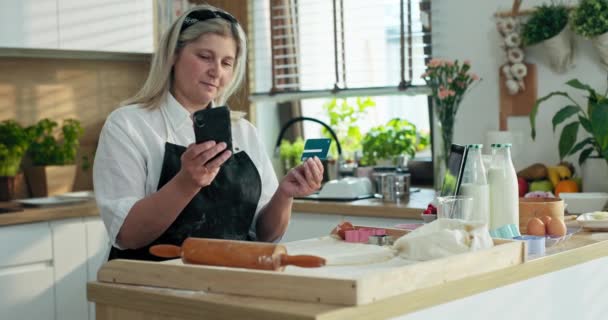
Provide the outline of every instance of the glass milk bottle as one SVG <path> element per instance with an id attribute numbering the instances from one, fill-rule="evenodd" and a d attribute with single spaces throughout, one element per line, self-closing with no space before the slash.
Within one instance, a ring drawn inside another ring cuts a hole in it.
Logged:
<path id="1" fill-rule="evenodd" d="M 481 144 L 472 144 L 467 146 L 468 152 L 466 164 L 464 170 L 462 182 L 460 189 L 461 195 L 473 197 L 471 220 L 481 221 L 489 227 L 490 215 L 490 190 L 486 176 L 486 170 L 483 163 L 481 151 L 484 146 Z"/>
<path id="2" fill-rule="evenodd" d="M 492 144 L 492 160 L 491 165 L 488 171 L 488 180 L 490 188 L 490 225 L 489 230 L 493 230 L 506 225 L 513 224 L 518 228 L 519 224 L 519 207 L 518 184 L 515 170 L 511 158 L 511 144 Z"/>

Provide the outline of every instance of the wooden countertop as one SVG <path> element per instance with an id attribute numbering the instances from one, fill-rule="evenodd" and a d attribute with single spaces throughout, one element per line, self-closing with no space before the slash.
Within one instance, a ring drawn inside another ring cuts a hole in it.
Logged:
<path id="1" fill-rule="evenodd" d="M 459 299 L 587 262 L 596 259 L 608 256 L 608 233 L 579 232 L 566 241 L 549 248 L 545 256 L 531 260 L 519 265 L 438 285 L 359 306 L 348 307 L 342 306 L 230 295 L 199 291 L 177 290 L 150 287 L 93 282 L 88 284 L 88 299 L 97 304 L 98 320 L 119 319 L 145 319 L 160 315 L 164 315 L 173 319 L 194 319 L 195 316 L 200 318 L 227 319 L 237 318 L 248 319 L 371 319 L 391 318 Z"/>
<path id="2" fill-rule="evenodd" d="M 14 225 L 53 220 L 82 217 L 98 216 L 99 212 L 95 202 L 92 200 L 76 204 L 58 206 L 52 207 L 26 208 L 22 211 L 7 213 L 0 213 L 0 226 Z M 13 207 L 16 205 L 9 203 L 0 203 L 0 207 Z"/>
<path id="3" fill-rule="evenodd" d="M 396 203 L 384 202 L 380 199 L 366 199 L 347 202 L 330 201 L 294 200 L 292 211 L 302 213 L 341 214 L 357 216 L 375 217 L 396 218 L 421 219 L 420 214 L 426 209 L 428 204 L 432 201 L 435 196 L 435 191 L 432 189 L 422 188 L 417 192 L 410 193 L 409 201 L 401 203 Z"/>

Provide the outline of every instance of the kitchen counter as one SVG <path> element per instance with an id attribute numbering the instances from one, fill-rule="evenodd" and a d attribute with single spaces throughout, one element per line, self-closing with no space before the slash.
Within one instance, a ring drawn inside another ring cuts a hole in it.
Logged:
<path id="1" fill-rule="evenodd" d="M 92 200 L 76 204 L 47 207 L 26 208 L 22 211 L 0 214 L 0 226 L 23 224 L 37 222 L 56 220 L 71 218 L 99 216 L 99 212 L 95 202 Z M 11 203 L 0 203 L 0 207 L 14 207 L 15 205 Z"/>
<path id="2" fill-rule="evenodd" d="M 88 299 L 97 305 L 97 320 L 147 318 L 169 319 L 235 319 L 405 319 L 505 319 L 524 318 L 533 313 L 536 319 L 598 319 L 604 316 L 605 307 L 591 308 L 591 306 L 604 306 L 605 296 L 603 291 L 608 285 L 608 277 L 604 271 L 608 266 L 608 233 L 579 232 L 566 241 L 549 248 L 545 256 L 532 259 L 519 265 L 454 281 L 358 306 L 344 306 L 220 294 L 210 292 L 166 289 L 142 286 L 92 282 L 88 286 Z"/>
<path id="3" fill-rule="evenodd" d="M 294 200 L 293 208 L 292 212 L 307 213 L 313 213 L 339 215 L 359 216 L 389 218 L 420 219 L 420 214 L 426 209 L 428 204 L 432 201 L 435 196 L 434 189 L 422 188 L 417 192 L 410 193 L 409 201 L 400 203 L 383 202 L 381 199 L 366 199 L 347 202 L 345 201 L 324 201 L 302 200 Z"/>

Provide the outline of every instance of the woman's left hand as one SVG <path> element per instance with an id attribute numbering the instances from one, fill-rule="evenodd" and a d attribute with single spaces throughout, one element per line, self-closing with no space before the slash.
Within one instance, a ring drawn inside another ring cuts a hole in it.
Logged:
<path id="1" fill-rule="evenodd" d="M 318 190 L 321 186 L 324 171 L 323 166 L 319 158 L 315 157 L 313 158 L 309 158 L 300 165 L 290 170 L 282 180 L 279 185 L 279 191 L 283 194 L 289 197 L 300 197 L 307 196 Z"/>

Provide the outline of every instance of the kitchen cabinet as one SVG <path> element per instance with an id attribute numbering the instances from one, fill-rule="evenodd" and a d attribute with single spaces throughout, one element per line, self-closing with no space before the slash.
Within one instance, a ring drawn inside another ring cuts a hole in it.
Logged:
<path id="1" fill-rule="evenodd" d="M 37 223 L 33 224 L 4 227 L 0 228 L 0 298 L 1 318 L 6 320 L 29 319 L 55 319 L 55 293 L 53 289 L 54 275 L 52 260 L 52 235 L 47 223 Z"/>
<path id="2" fill-rule="evenodd" d="M 103 0 L 4 0 L 0 2 L 0 47 L 17 48 L 62 49 L 88 51 L 132 52 L 149 53 L 153 51 L 154 40 L 153 1 L 145 0 L 123 1 Z"/>
<path id="3" fill-rule="evenodd" d="M 57 49 L 59 41 L 58 19 L 57 0 L 2 0 L 0 3 L 0 47 L 27 48 L 44 48 Z"/>
<path id="4" fill-rule="evenodd" d="M 110 248 L 109 239 L 104 225 L 99 217 L 89 217 L 84 219 L 84 223 L 86 236 L 87 262 L 87 281 L 95 281 L 97 278 L 97 272 L 102 265 L 105 261 L 106 263 Z M 95 320 L 95 304 L 89 301 L 88 306 L 89 320 Z"/>
<path id="5" fill-rule="evenodd" d="M 126 1 L 104 0 L 58 0 L 59 48 L 65 49 L 122 52 L 153 52 L 153 1 L 145 0 Z"/>
<path id="6" fill-rule="evenodd" d="M 86 238 L 85 229 L 81 218 L 54 221 L 50 223 L 50 227 L 52 234 L 53 259 L 55 302 L 55 319 L 86 319 L 88 316 L 88 310 L 86 296 L 82 294 L 86 287 L 87 277 L 87 253 L 85 240 Z"/>
<path id="7" fill-rule="evenodd" d="M 86 293 L 87 281 L 96 279 L 97 271 L 105 260 L 109 249 L 109 242 L 102 222 L 99 217 L 75 218 L 25 224 L 0 226 L 0 300 L 1 320 L 28 319 L 49 320 L 72 319 L 95 319 L 93 305 L 87 302 Z"/>

